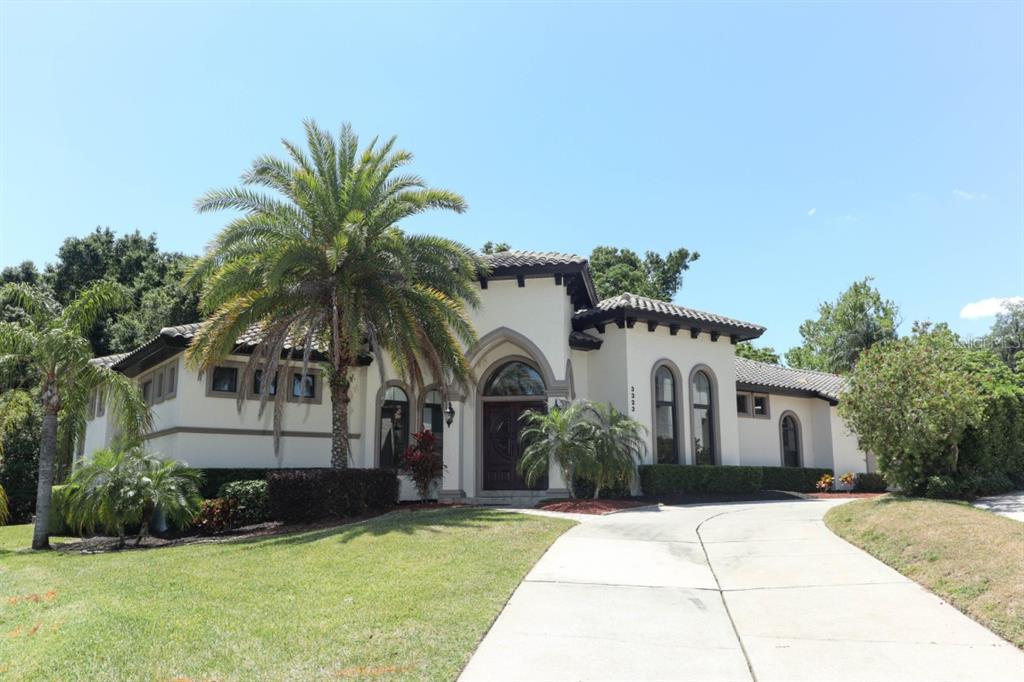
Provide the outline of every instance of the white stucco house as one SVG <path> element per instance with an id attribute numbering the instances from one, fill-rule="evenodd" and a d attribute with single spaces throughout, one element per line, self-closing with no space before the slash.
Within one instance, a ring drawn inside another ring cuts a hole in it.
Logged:
<path id="1" fill-rule="evenodd" d="M 354 467 L 390 467 L 409 441 L 410 433 L 426 428 L 440 435 L 445 467 L 441 497 L 501 500 L 552 496 L 566 489 L 556 467 L 535 490 L 528 490 L 514 468 L 519 453 L 517 417 L 524 411 L 575 397 L 608 402 L 648 428 L 650 463 L 829 467 L 838 472 L 865 472 L 871 464 L 836 412 L 844 381 L 838 376 L 746 360 L 735 355 L 735 343 L 760 337 L 763 326 L 629 294 L 598 301 L 585 258 L 564 254 L 511 251 L 489 256 L 493 272 L 479 282 L 481 306 L 470 314 L 480 340 L 467 352 L 476 381 L 465 389 L 432 384 L 417 392 L 385 366 L 383 375 L 371 361 L 355 370 L 349 426 Z M 252 339 L 240 339 L 236 355 L 203 376 L 185 366 L 183 354 L 199 324 L 163 328 L 153 340 L 129 353 L 96 359 L 137 380 L 153 410 L 155 424 L 146 441 L 152 451 L 204 468 L 324 467 L 330 464 L 330 405 L 320 370 L 313 366 L 304 378 L 296 365 L 281 371 L 278 380 L 288 392 L 278 453 L 273 449 L 271 408 L 259 417 L 257 387 L 240 385 Z M 101 396 L 94 397 L 83 446 L 85 455 L 110 443 L 113 433 Z M 246 398 L 241 410 L 236 409 L 239 392 Z M 403 484 L 403 496 L 412 492 L 411 485 Z"/>

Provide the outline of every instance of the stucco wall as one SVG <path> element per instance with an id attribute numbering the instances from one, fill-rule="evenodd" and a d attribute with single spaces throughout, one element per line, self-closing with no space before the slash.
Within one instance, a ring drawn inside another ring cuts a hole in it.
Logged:
<path id="1" fill-rule="evenodd" d="M 737 416 L 742 465 L 759 466 L 782 466 L 780 424 L 782 416 L 788 412 L 796 416 L 799 424 L 802 465 L 808 467 L 831 467 L 831 442 L 829 436 L 828 403 L 816 398 L 804 398 L 769 394 L 769 417 L 765 418 Z"/>
<path id="2" fill-rule="evenodd" d="M 837 407 L 831 407 L 830 412 L 830 420 L 832 431 L 834 468 L 837 475 L 847 472 L 859 473 L 868 471 L 867 456 L 860 450 L 856 436 L 852 434 L 843 419 L 839 416 Z"/>

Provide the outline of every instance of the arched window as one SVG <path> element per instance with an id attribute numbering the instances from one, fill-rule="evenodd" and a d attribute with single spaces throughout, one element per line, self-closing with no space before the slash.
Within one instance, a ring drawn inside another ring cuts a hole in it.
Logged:
<path id="1" fill-rule="evenodd" d="M 658 464 L 674 464 L 680 462 L 678 447 L 678 432 L 676 414 L 676 385 L 675 378 L 669 368 L 663 365 L 655 371 L 654 407 L 655 411 L 655 439 L 657 459 Z"/>
<path id="2" fill-rule="evenodd" d="M 428 389 L 425 394 L 422 409 L 422 429 L 432 431 L 438 442 L 438 450 L 440 453 L 443 436 L 443 430 L 444 419 L 442 397 L 441 391 L 437 389 Z"/>
<path id="3" fill-rule="evenodd" d="M 783 415 L 780 421 L 780 434 L 782 454 L 782 464 L 786 467 L 797 467 L 801 466 L 801 443 L 799 423 L 794 415 L 788 413 Z"/>
<path id="4" fill-rule="evenodd" d="M 716 460 L 716 450 L 714 420 L 714 405 L 713 384 L 704 370 L 697 370 L 692 377 L 691 397 L 692 407 L 694 464 L 714 464 Z"/>
<path id="5" fill-rule="evenodd" d="M 490 379 L 486 385 L 484 391 L 484 396 L 544 396 L 546 392 L 545 384 L 539 372 L 529 365 L 521 361 L 511 361 L 501 366 Z"/>
<path id="6" fill-rule="evenodd" d="M 396 385 L 386 388 L 380 411 L 380 419 L 379 423 L 380 435 L 379 467 L 384 468 L 394 468 L 409 442 L 409 400 L 405 391 Z"/>

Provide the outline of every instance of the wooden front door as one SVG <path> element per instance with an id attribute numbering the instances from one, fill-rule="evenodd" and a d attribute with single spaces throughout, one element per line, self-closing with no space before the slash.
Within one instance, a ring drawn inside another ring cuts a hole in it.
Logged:
<path id="1" fill-rule="evenodd" d="M 525 412 L 531 410 L 546 410 L 546 403 L 537 401 L 524 401 L 520 402 L 494 402 L 484 403 L 483 422 L 483 490 L 540 490 L 547 489 L 548 483 L 546 474 L 531 487 L 524 482 L 516 467 L 521 455 L 521 445 L 519 439 L 521 428 L 520 416 Z"/>

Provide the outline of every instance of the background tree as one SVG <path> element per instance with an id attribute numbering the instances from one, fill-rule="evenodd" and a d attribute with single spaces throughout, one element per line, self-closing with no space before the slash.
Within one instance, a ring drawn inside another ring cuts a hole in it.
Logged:
<path id="1" fill-rule="evenodd" d="M 397 225 L 406 218 L 435 208 L 462 213 L 467 207 L 462 197 L 448 190 L 428 188 L 421 177 L 397 172 L 412 160 L 412 153 L 395 149 L 395 137 L 378 146 L 376 139 L 360 153 L 356 134 L 345 124 L 337 141 L 312 121 L 304 122 L 308 152 L 284 140 L 289 159 L 260 156 L 242 178 L 245 187 L 212 191 L 196 201 L 198 211 L 235 210 L 244 214 L 229 223 L 194 269 L 194 281 L 202 284 L 202 309 L 209 316 L 185 356 L 193 367 L 206 371 L 231 352 L 242 333 L 254 326 L 261 331 L 261 340 L 243 371 L 240 384 L 249 386 L 256 368 L 264 366 L 260 410 L 265 406 L 267 385 L 291 342 L 303 347 L 302 366 L 307 366 L 314 346 L 323 349 L 332 403 L 332 466 L 343 467 L 349 462 L 348 422 L 352 370 L 369 348 L 383 377 L 385 362 L 416 386 L 423 386 L 425 369 L 434 378 L 463 384 L 470 373 L 463 349 L 477 340 L 465 309 L 478 304 L 475 279 L 487 266 L 471 249 L 452 240 L 424 235 L 406 235 Z M 277 391 L 274 414 L 279 417 L 284 391 Z M 270 188 L 277 196 L 251 190 L 252 186 Z M 275 417 L 275 445 L 280 433 L 280 419 Z"/>
<path id="2" fill-rule="evenodd" d="M 847 373 L 853 369 L 861 353 L 878 342 L 897 339 L 898 307 L 891 301 L 883 299 L 877 289 L 871 286 L 871 277 L 853 283 L 834 303 L 825 302 L 819 305 L 819 317 L 815 320 L 808 319 L 800 327 L 803 344 L 788 351 L 785 355 L 787 363 L 793 367 L 838 373 Z"/>
<path id="3" fill-rule="evenodd" d="M 83 437 L 90 396 L 93 389 L 102 390 L 106 406 L 125 438 L 139 437 L 150 425 L 150 414 L 135 383 L 127 377 L 92 362 L 93 353 L 85 334 L 106 314 L 124 303 L 126 294 L 121 286 L 102 280 L 83 290 L 67 306 L 62 306 L 43 290 L 22 284 L 7 284 L 0 287 L 0 304 L 10 304 L 21 308 L 28 317 L 27 323 L 0 322 L 0 374 L 23 371 L 27 364 L 35 379 L 33 397 L 39 400 L 42 412 L 36 505 L 36 521 L 32 544 L 33 549 L 49 548 L 48 532 L 55 459 L 60 452 L 69 457 L 75 444 Z"/>
<path id="4" fill-rule="evenodd" d="M 736 344 L 735 349 L 736 356 L 767 363 L 776 364 L 780 364 L 780 357 L 774 348 L 768 346 L 762 347 L 756 347 L 750 342 L 741 342 Z"/>
<path id="5" fill-rule="evenodd" d="M 865 351 L 849 379 L 849 387 L 840 403 L 840 412 L 857 436 L 862 450 L 876 454 L 881 473 L 905 493 L 944 496 L 968 495 L 992 483 L 983 479 L 995 477 L 1000 488 L 1010 486 L 1008 475 L 1018 468 L 1024 446 L 1024 430 L 1020 424 L 1024 402 L 1024 390 L 1010 372 L 991 351 L 974 349 L 963 343 L 944 325 L 935 326 L 917 324 L 911 337 L 879 344 Z M 965 438 L 978 431 L 999 431 L 1002 438 L 1017 423 L 1013 440 L 997 444 L 969 442 L 971 455 L 963 459 Z M 998 417 L 1000 426 L 982 427 L 989 417 Z M 1010 412 L 1002 413 L 1004 398 L 1009 400 Z"/>
<path id="6" fill-rule="evenodd" d="M 30 285 L 35 285 L 39 283 L 40 279 L 40 274 L 33 261 L 24 261 L 17 266 L 9 266 L 0 271 L 0 283 L 24 283 Z"/>
<path id="7" fill-rule="evenodd" d="M 998 314 L 989 334 L 983 339 L 983 343 L 994 350 L 1009 367 L 1016 370 L 1024 365 L 1024 302 L 1014 302 L 1006 305 L 1003 312 Z"/>
<path id="8" fill-rule="evenodd" d="M 110 228 L 98 228 L 84 237 L 72 237 L 65 240 L 58 251 L 56 262 L 47 266 L 42 278 L 60 304 L 67 305 L 82 291 L 97 281 L 111 281 L 124 286 L 128 294 L 124 307 L 107 315 L 89 330 L 88 336 L 95 353 L 99 355 L 128 351 L 151 339 L 161 327 L 198 321 L 198 294 L 183 286 L 184 275 L 196 259 L 179 253 L 159 251 L 155 235 L 143 236 L 138 230 L 118 237 Z"/>
<path id="9" fill-rule="evenodd" d="M 506 252 L 511 250 L 510 244 L 506 242 L 500 242 L 486 241 L 482 248 L 482 253 L 490 255 L 501 252 Z"/>
<path id="10" fill-rule="evenodd" d="M 607 246 L 598 246 L 591 253 L 589 265 L 598 295 L 603 299 L 627 292 L 661 300 L 670 301 L 682 284 L 683 272 L 689 269 L 690 264 L 699 259 L 699 253 L 680 248 L 669 252 L 665 257 L 648 250 L 642 260 L 635 251 Z"/>

